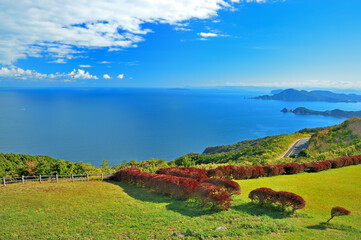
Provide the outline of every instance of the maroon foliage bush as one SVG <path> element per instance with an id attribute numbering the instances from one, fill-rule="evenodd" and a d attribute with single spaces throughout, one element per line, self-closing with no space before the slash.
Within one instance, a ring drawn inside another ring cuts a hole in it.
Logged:
<path id="1" fill-rule="evenodd" d="M 238 183 L 229 179 L 225 178 L 210 178 L 205 180 L 201 183 L 210 183 L 216 185 L 226 191 L 230 196 L 233 195 L 238 195 L 241 193 L 241 189 Z"/>
<path id="2" fill-rule="evenodd" d="M 249 194 L 249 198 L 253 201 L 257 201 L 262 205 L 265 203 L 271 203 L 273 202 L 277 192 L 269 188 L 259 188 L 252 190 Z"/>
<path id="3" fill-rule="evenodd" d="M 224 166 L 220 166 L 216 168 L 218 170 L 222 172 L 223 176 L 228 178 L 232 178 L 232 170 L 234 166 L 235 165 L 226 165 Z"/>
<path id="4" fill-rule="evenodd" d="M 253 174 L 253 167 L 247 166 L 232 166 L 232 168 L 231 173 L 233 178 L 237 180 L 244 179 L 248 179 L 252 178 Z"/>
<path id="5" fill-rule="evenodd" d="M 351 160 L 353 161 L 353 165 L 356 165 L 361 164 L 361 155 L 353 155 L 355 156 L 350 156 Z"/>
<path id="6" fill-rule="evenodd" d="M 267 176 L 276 176 L 280 174 L 280 168 L 275 165 L 267 165 L 262 167 L 265 173 L 264 175 Z"/>
<path id="7" fill-rule="evenodd" d="M 141 173 L 141 170 L 135 167 L 127 167 L 129 168 L 125 168 L 121 170 L 120 170 L 114 174 L 114 179 L 118 181 L 123 181 L 132 182 L 133 178 L 140 173 Z"/>
<path id="8" fill-rule="evenodd" d="M 284 169 L 286 174 L 295 174 L 303 172 L 303 168 L 302 165 L 301 165 L 297 163 L 287 163 L 282 165 Z"/>
<path id="9" fill-rule="evenodd" d="M 209 183 L 201 183 L 197 188 L 195 193 L 196 197 L 200 198 L 202 202 L 202 206 L 208 203 L 212 203 L 214 209 L 221 210 L 228 210 L 231 206 L 230 198 L 229 194 L 216 185 Z"/>
<path id="10" fill-rule="evenodd" d="M 319 161 L 318 164 L 320 164 L 322 168 L 322 171 L 331 169 L 332 167 L 332 165 L 330 161 L 328 160 L 322 160 L 324 161 Z"/>
<path id="11" fill-rule="evenodd" d="M 263 177 L 265 174 L 265 172 L 263 168 L 259 166 L 253 166 L 252 169 L 253 169 L 252 173 L 252 177 L 251 178 L 255 179 L 261 177 Z"/>
<path id="12" fill-rule="evenodd" d="M 208 178 L 208 177 L 206 174 L 207 171 L 205 169 L 201 169 L 188 167 L 174 167 L 170 168 L 162 168 L 156 171 L 158 172 L 155 173 L 160 174 L 165 174 L 170 175 L 195 179 L 198 181 L 202 181 Z"/>
<path id="13" fill-rule="evenodd" d="M 210 169 L 208 170 L 207 171 L 206 175 L 211 178 L 222 178 L 223 176 L 222 170 L 221 172 L 219 169 Z"/>
<path id="14" fill-rule="evenodd" d="M 336 206 L 338 207 L 333 207 L 331 210 L 331 218 L 326 222 L 328 222 L 333 218 L 337 216 L 343 216 L 350 215 L 351 213 L 350 211 L 342 207 L 340 207 Z"/>
<path id="15" fill-rule="evenodd" d="M 275 201 L 285 208 L 287 207 L 291 207 L 293 210 L 293 212 L 298 209 L 301 209 L 305 207 L 305 200 L 300 196 L 294 193 L 288 192 L 280 191 L 276 193 Z"/>
<path id="16" fill-rule="evenodd" d="M 302 165 L 304 169 L 305 172 L 319 172 L 323 170 L 324 170 L 323 165 L 318 163 L 319 162 L 310 162 L 308 163 L 303 163 Z"/>
<path id="17" fill-rule="evenodd" d="M 259 188 L 250 192 L 249 197 L 252 201 L 257 201 L 262 205 L 265 203 L 277 203 L 284 207 L 284 208 L 289 207 L 293 208 L 293 212 L 298 209 L 301 209 L 305 207 L 305 200 L 300 196 L 296 194 L 289 192 L 280 191 L 278 192 L 273 190 L 269 188 Z"/>
<path id="18" fill-rule="evenodd" d="M 285 173 L 285 169 L 284 169 L 283 165 L 276 165 L 274 166 L 278 167 L 279 171 L 279 175 L 281 175 Z"/>
<path id="19" fill-rule="evenodd" d="M 330 159 L 329 161 L 331 164 L 333 169 L 334 168 L 339 168 L 343 167 L 343 161 L 337 158 L 333 159 Z"/>

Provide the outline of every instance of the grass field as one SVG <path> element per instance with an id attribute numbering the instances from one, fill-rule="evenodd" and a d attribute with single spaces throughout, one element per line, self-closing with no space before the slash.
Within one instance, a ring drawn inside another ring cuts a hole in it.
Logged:
<path id="1" fill-rule="evenodd" d="M 0 239 L 160 239 L 169 239 L 173 233 L 182 233 L 190 239 L 214 238 L 233 239 L 361 239 L 361 165 L 315 173 L 306 173 L 294 175 L 238 181 L 242 189 L 242 195 L 233 197 L 232 208 L 226 212 L 213 212 L 206 208 L 199 207 L 199 202 L 195 199 L 190 199 L 186 201 L 178 200 L 147 191 L 146 189 L 119 182 L 81 181 L 77 182 L 13 184 L 5 187 L 0 187 Z M 287 214 L 277 211 L 276 207 L 262 208 L 251 203 L 248 199 L 248 192 L 259 187 L 268 187 L 278 190 L 290 191 L 301 195 L 306 201 L 306 208 L 291 216 Z M 330 216 L 330 209 L 334 206 L 342 206 L 352 211 L 351 216 L 336 217 L 328 224 L 323 224 Z M 214 231 L 219 227 L 226 227 L 227 230 Z"/>

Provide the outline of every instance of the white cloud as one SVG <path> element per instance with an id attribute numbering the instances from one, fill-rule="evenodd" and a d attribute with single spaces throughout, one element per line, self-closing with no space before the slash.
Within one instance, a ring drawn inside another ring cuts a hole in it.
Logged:
<path id="1" fill-rule="evenodd" d="M 123 48 L 136 47 L 138 42 L 143 41 L 145 35 L 152 31 L 143 27 L 145 23 L 158 23 L 182 26 L 181 24 L 191 19 L 207 19 L 216 15 L 220 9 L 231 8 L 233 3 L 240 2 L 233 0 L 199 0 L 195 1 L 189 0 L 123 0 L 91 1 L 55 0 L 50 1 L 42 0 L 0 0 L 0 7 L 1 11 L 0 18 L 0 64 L 11 64 L 18 59 L 30 56 L 39 57 L 44 55 L 55 58 L 70 59 L 84 52 L 85 48 L 105 48 L 113 50 L 119 50 Z"/>
<path id="2" fill-rule="evenodd" d="M 60 58 L 58 59 L 57 59 L 53 61 L 49 62 L 52 63 L 56 63 L 65 64 L 66 62 L 64 59 Z"/>
<path id="3" fill-rule="evenodd" d="M 0 79 L 4 79 L 3 78 L 7 79 L 38 80 L 64 80 L 75 79 L 73 80 L 82 79 L 98 79 L 98 77 L 87 72 L 81 69 L 74 69 L 72 72 L 68 73 L 43 74 L 33 70 L 24 70 L 21 68 L 14 67 L 12 68 L 2 67 L 0 70 Z"/>
<path id="4" fill-rule="evenodd" d="M 103 77 L 105 79 L 111 79 L 111 78 L 108 74 L 104 74 Z"/>
<path id="5" fill-rule="evenodd" d="M 103 61 L 98 63 L 105 64 L 110 64 L 112 62 L 107 61 Z"/>
<path id="6" fill-rule="evenodd" d="M 47 77 L 47 75 L 46 74 L 42 74 L 32 70 L 24 70 L 20 68 L 10 68 L 2 67 L 0 70 L 0 78 L 14 78 L 26 80 L 27 79 L 42 79 Z"/>
<path id="7" fill-rule="evenodd" d="M 201 36 L 204 38 L 211 37 L 215 37 L 220 36 L 218 34 L 210 32 L 206 33 L 202 32 L 197 34 Z"/>
<path id="8" fill-rule="evenodd" d="M 124 78 L 124 74 L 120 74 L 116 77 L 119 79 L 123 79 Z"/>
<path id="9" fill-rule="evenodd" d="M 85 68 L 89 68 L 93 66 L 89 65 L 79 65 L 79 67 Z"/>
<path id="10" fill-rule="evenodd" d="M 182 27 L 175 27 L 174 29 L 177 31 L 193 31 L 191 29 Z"/>

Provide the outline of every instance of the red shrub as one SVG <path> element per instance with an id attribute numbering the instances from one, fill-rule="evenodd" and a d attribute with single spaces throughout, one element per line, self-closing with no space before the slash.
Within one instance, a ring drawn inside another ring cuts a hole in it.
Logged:
<path id="1" fill-rule="evenodd" d="M 262 205 L 265 203 L 271 203 L 273 202 L 277 192 L 269 188 L 259 188 L 252 190 L 249 194 L 249 198 L 253 201 L 257 201 Z"/>
<path id="2" fill-rule="evenodd" d="M 262 167 L 265 173 L 264 175 L 267 176 L 275 176 L 279 175 L 280 169 L 280 168 L 275 165 L 267 165 Z"/>
<path id="3" fill-rule="evenodd" d="M 343 163 L 342 160 L 341 160 L 337 158 L 335 159 L 330 159 L 329 161 L 331 164 L 333 169 L 334 168 L 339 168 L 343 167 Z"/>
<path id="4" fill-rule="evenodd" d="M 134 177 L 140 173 L 141 173 L 140 169 L 139 169 L 135 167 L 130 167 L 120 170 L 114 174 L 114 179 L 118 181 L 125 181 L 132 182 Z"/>
<path id="5" fill-rule="evenodd" d="M 254 178 L 253 179 L 261 177 L 265 175 L 265 172 L 262 167 L 258 166 L 253 166 L 252 169 L 253 169 L 252 173 L 252 177 L 250 178 Z"/>
<path id="6" fill-rule="evenodd" d="M 238 195 L 241 193 L 241 189 L 238 183 L 229 179 L 225 178 L 210 178 L 205 180 L 201 183 L 210 183 L 216 185 L 226 191 L 230 196 L 233 195 Z"/>
<path id="7" fill-rule="evenodd" d="M 308 163 L 303 163 L 302 165 L 304 169 L 305 172 L 319 172 L 323 170 L 323 166 L 317 162 L 310 162 Z"/>
<path id="8" fill-rule="evenodd" d="M 305 207 L 305 202 L 303 198 L 296 194 L 289 192 L 285 192 L 283 191 L 277 192 L 269 188 L 259 188 L 250 192 L 249 197 L 252 201 L 257 201 L 262 205 L 265 203 L 276 203 L 281 204 L 284 208 L 289 207 L 293 208 L 293 212 L 298 209 L 301 209 Z"/>
<path id="9" fill-rule="evenodd" d="M 325 160 L 317 162 L 321 165 L 322 169 L 322 171 L 324 170 L 328 170 L 332 168 L 332 165 L 330 161 L 328 160 Z"/>
<path id="10" fill-rule="evenodd" d="M 232 168 L 231 173 L 233 178 L 237 180 L 243 179 L 247 179 L 252 178 L 253 174 L 253 168 L 249 166 L 233 166 L 232 164 Z"/>
<path id="11" fill-rule="evenodd" d="M 207 174 L 205 174 L 209 177 L 214 177 L 219 178 L 223 177 L 223 175 L 222 171 L 221 171 L 218 169 L 209 169 L 208 171 L 207 169 Z"/>
<path id="12" fill-rule="evenodd" d="M 295 174 L 300 173 L 304 170 L 303 169 L 302 165 L 301 165 L 297 163 L 287 163 L 282 165 L 287 175 L 288 174 Z"/>
<path id="13" fill-rule="evenodd" d="M 278 203 L 280 203 L 284 208 L 289 207 L 293 208 L 293 212 L 298 209 L 301 209 L 305 207 L 305 200 L 300 196 L 296 194 L 289 192 L 280 191 L 276 193 L 275 201 Z"/>
<path id="14" fill-rule="evenodd" d="M 283 165 L 276 165 L 274 166 L 278 167 L 279 171 L 279 175 L 281 175 L 285 173 L 285 169 L 284 169 Z"/>
<path id="15" fill-rule="evenodd" d="M 224 166 L 220 166 L 216 168 L 218 170 L 222 172 L 223 176 L 228 178 L 232 178 L 232 170 L 234 166 L 235 165 L 226 165 Z"/>
<path id="16" fill-rule="evenodd" d="M 353 161 L 353 165 L 357 165 L 361 163 L 361 155 L 357 155 L 353 156 L 350 156 L 351 160 Z"/>
<path id="17" fill-rule="evenodd" d="M 197 180 L 198 181 L 202 181 L 208 178 L 208 177 L 206 174 L 206 170 L 204 169 L 193 168 L 187 167 L 175 167 L 171 168 L 162 168 L 156 171 L 158 172 L 155 173 L 160 174 L 164 174 L 176 176 L 181 177 L 192 178 Z"/>
<path id="18" fill-rule="evenodd" d="M 196 197 L 200 198 L 202 202 L 202 206 L 208 203 L 212 203 L 214 209 L 223 210 L 227 210 L 231 207 L 230 196 L 223 190 L 219 187 L 213 184 L 209 183 L 201 183 L 197 188 L 195 193 Z"/>

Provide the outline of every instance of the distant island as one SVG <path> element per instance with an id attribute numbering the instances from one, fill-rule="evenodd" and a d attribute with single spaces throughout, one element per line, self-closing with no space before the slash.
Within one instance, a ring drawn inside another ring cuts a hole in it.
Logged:
<path id="1" fill-rule="evenodd" d="M 270 92 L 274 95 L 266 95 L 253 98 L 254 99 L 271 100 L 294 101 L 314 101 L 335 102 L 361 102 L 361 95 L 353 94 L 342 94 L 334 93 L 330 91 L 324 91 L 318 90 L 314 91 L 310 91 L 291 89 L 281 90 L 277 90 Z"/>
<path id="2" fill-rule="evenodd" d="M 340 118 L 344 118 L 361 117 L 361 111 L 345 111 L 337 109 L 333 110 L 323 111 L 317 111 L 308 109 L 303 107 L 300 107 L 293 110 L 291 109 L 284 108 L 281 112 L 288 113 L 293 113 L 297 115 L 319 115 L 335 117 Z"/>

